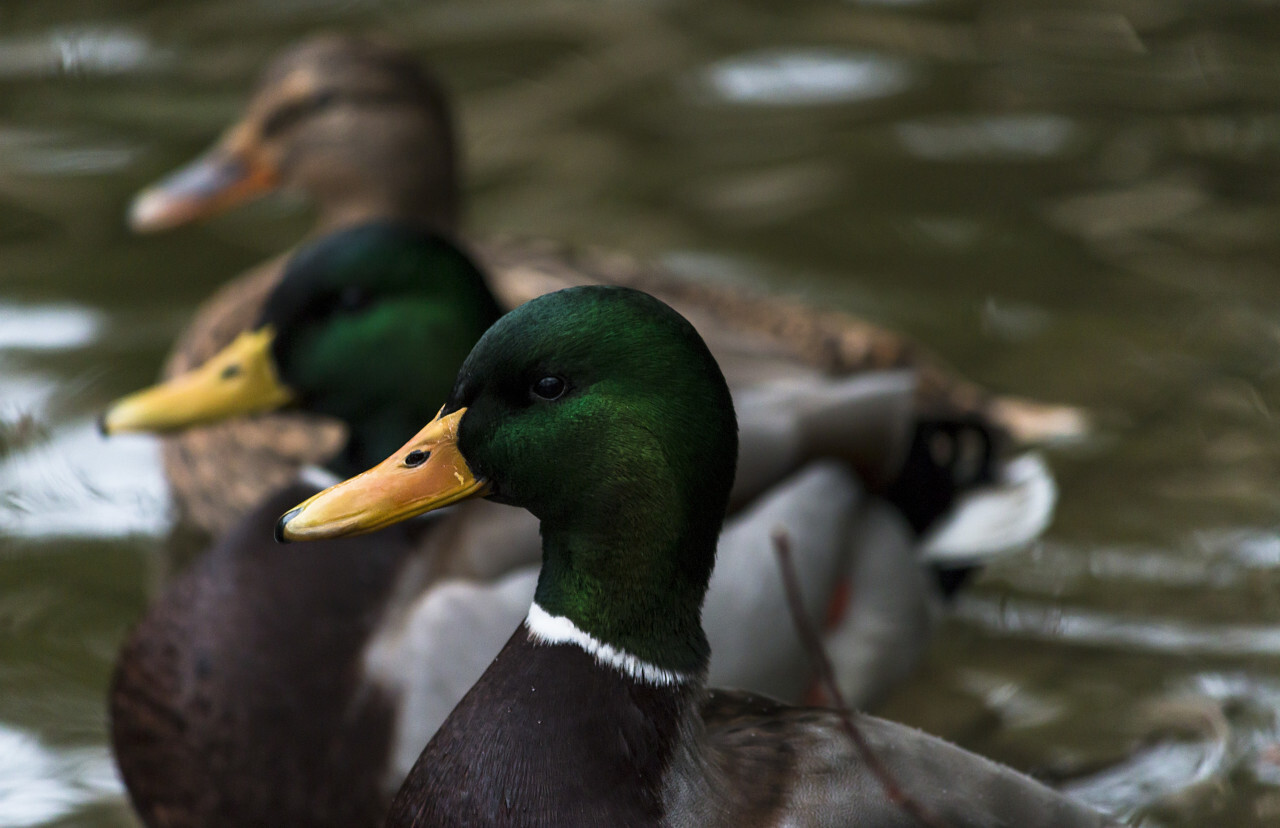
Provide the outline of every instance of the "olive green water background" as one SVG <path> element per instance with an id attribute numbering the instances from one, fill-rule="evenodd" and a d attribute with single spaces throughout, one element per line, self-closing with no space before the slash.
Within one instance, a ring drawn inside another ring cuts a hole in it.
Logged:
<path id="1" fill-rule="evenodd" d="M 201 151 L 237 114 L 262 63 L 279 47 L 317 29 L 390 32 L 434 65 L 458 99 L 467 160 L 468 225 L 477 237 L 506 232 L 623 249 L 698 277 L 788 292 L 910 332 L 991 389 L 1089 406 L 1103 423 L 1096 437 L 1052 451 L 1061 497 L 1058 518 L 1040 546 L 995 564 L 964 597 L 920 674 L 881 711 L 1045 778 L 1145 826 L 1280 825 L 1280 447 L 1274 414 L 1280 395 L 1280 7 L 1260 0 L 640 2 L 584 0 L 454 0 L 424 3 L 229 0 L 218 2 L 0 2 L 0 825 L 131 826 L 105 744 L 104 694 L 117 644 L 171 569 L 201 547 L 200 537 L 173 529 L 154 442 L 140 437 L 101 441 L 91 422 L 104 402 L 148 382 L 195 304 L 231 275 L 295 242 L 309 225 L 306 204 L 276 197 L 203 225 L 145 238 L 130 235 L 122 218 L 132 192 Z"/>

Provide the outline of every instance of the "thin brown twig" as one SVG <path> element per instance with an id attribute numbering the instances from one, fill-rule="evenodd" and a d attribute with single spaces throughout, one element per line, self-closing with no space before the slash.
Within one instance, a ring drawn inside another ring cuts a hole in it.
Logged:
<path id="1" fill-rule="evenodd" d="M 784 529 L 776 528 L 771 535 L 779 565 L 790 611 L 803 644 L 815 669 L 819 681 L 834 703 L 834 709 L 839 715 L 845 731 L 855 746 L 863 761 L 879 782 L 889 800 L 929 828 L 947 828 L 945 823 L 910 797 L 891 772 L 881 761 L 855 724 L 834 676 L 834 670 L 815 626 L 806 614 L 791 554 L 790 538 Z"/>

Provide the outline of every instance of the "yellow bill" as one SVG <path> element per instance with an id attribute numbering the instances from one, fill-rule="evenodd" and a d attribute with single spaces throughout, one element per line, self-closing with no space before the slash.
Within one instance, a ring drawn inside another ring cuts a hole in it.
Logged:
<path id="1" fill-rule="evenodd" d="M 123 398 L 111 405 L 100 418 L 101 431 L 108 435 L 126 432 L 164 432 L 222 420 L 232 417 L 276 410 L 290 402 L 295 394 L 279 380 L 271 352 L 274 330 L 268 326 L 244 333 L 199 368 Z"/>
<path id="2" fill-rule="evenodd" d="M 274 533 L 279 541 L 314 540 L 367 533 L 462 500 L 487 494 L 490 484 L 475 477 L 459 450 L 457 443 L 459 428 L 466 408 L 445 416 L 438 416 L 393 455 L 368 471 L 320 492 L 281 517 Z"/>

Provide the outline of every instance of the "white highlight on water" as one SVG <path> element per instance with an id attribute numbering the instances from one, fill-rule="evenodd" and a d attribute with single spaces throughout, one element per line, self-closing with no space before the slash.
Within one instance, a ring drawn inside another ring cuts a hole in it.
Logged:
<path id="1" fill-rule="evenodd" d="M 82 420 L 58 428 L 51 439 L 0 459 L 0 533 L 11 536 L 34 537 L 115 537 L 164 534 L 171 526 L 169 489 L 163 473 L 159 443 L 153 439 L 102 439 L 92 421 Z"/>
<path id="2" fill-rule="evenodd" d="M 882 54 L 813 49 L 789 51 L 773 50 L 740 55 L 722 60 L 705 70 L 705 82 L 716 96 L 731 103 L 743 105 L 797 106 L 856 102 L 880 99 L 906 92 L 916 83 L 917 73 L 908 61 Z"/>
<path id="3" fill-rule="evenodd" d="M 0 303 L 0 348 L 23 350 L 64 350 L 82 347 L 95 342 L 103 325 L 101 316 L 95 311 L 70 305 L 21 305 Z"/>
<path id="4" fill-rule="evenodd" d="M 96 748 L 55 749 L 41 743 L 35 736 L 0 722 L 0 828 L 29 828 L 65 818 L 90 803 L 122 796 L 123 789 L 106 749 Z"/>

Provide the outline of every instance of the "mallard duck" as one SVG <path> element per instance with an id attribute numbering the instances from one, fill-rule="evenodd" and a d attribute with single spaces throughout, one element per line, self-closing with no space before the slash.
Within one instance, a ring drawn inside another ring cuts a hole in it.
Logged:
<path id="1" fill-rule="evenodd" d="M 279 511 L 317 489 L 299 480 L 272 494 L 166 588 L 122 648 L 110 694 L 113 746 L 133 802 L 149 824 L 377 825 L 392 791 L 443 718 L 480 674 L 527 608 L 537 578 L 537 521 L 522 511 L 477 501 L 367 542 L 333 541 L 320 551 L 264 549 Z M 719 653 L 711 675 L 727 683 L 795 698 L 805 689 L 807 673 L 786 610 L 769 543 L 770 530 L 783 525 L 792 535 L 812 617 L 820 619 L 845 575 L 851 575 L 856 612 L 837 628 L 849 689 L 860 703 L 905 673 L 924 644 L 935 587 L 915 555 L 914 538 L 890 508 L 869 498 L 850 466 L 878 466 L 914 396 L 908 374 L 888 374 L 806 386 L 795 382 L 757 388 L 741 396 L 744 444 L 753 462 L 738 475 L 746 506 L 736 512 L 721 540 L 721 566 L 709 594 L 705 617 Z M 165 431 L 288 407 L 341 420 L 349 438 L 327 469 L 346 476 L 377 461 L 434 412 L 471 346 L 500 314 L 477 267 L 448 238 L 415 225 L 377 220 L 338 231 L 298 250 L 254 325 L 202 366 L 112 405 L 102 416 L 104 432 Z M 838 462 L 819 459 L 837 436 L 813 437 L 837 425 L 849 435 Z"/>
<path id="2" fill-rule="evenodd" d="M 725 378 L 696 330 L 672 309 L 640 291 L 595 285 L 541 296 L 504 316 L 478 341 L 437 417 L 382 463 L 305 501 L 279 518 L 276 538 L 289 541 L 323 539 L 365 532 L 478 496 L 527 509 L 540 520 L 542 566 L 526 617 L 424 749 L 393 803 L 388 826 L 917 825 L 916 817 L 888 798 L 832 710 L 790 708 L 759 696 L 705 689 L 710 649 L 700 616 L 733 483 L 738 444 L 733 402 Z M 950 826 L 1102 826 L 1107 818 L 1003 767 L 911 729 L 859 714 L 855 724 L 912 799 Z"/>
<path id="3" fill-rule="evenodd" d="M 459 211 L 458 174 L 450 110 L 438 83 L 411 58 L 395 48 L 355 37 L 321 36 L 290 47 L 268 66 L 242 118 L 201 158 L 139 194 L 130 211 L 131 225 L 139 231 L 156 230 L 204 217 L 276 188 L 307 194 L 318 210 L 317 235 L 373 218 L 410 219 L 453 231 Z M 916 399 L 911 411 L 931 413 L 952 424 L 964 418 L 999 445 L 1007 436 L 1017 443 L 1080 432 L 1085 422 L 1079 410 L 993 396 L 943 371 L 929 354 L 898 335 L 844 315 L 740 291 L 691 283 L 617 256 L 588 251 L 572 255 L 546 244 L 508 242 L 480 247 L 478 253 L 501 305 L 510 308 L 541 293 L 573 285 L 601 282 L 636 286 L 664 299 L 693 322 L 713 350 L 735 389 L 782 377 L 838 377 L 873 370 L 903 369 L 912 372 Z M 293 479 L 299 467 L 324 459 L 343 442 L 336 423 L 277 413 L 247 421 L 187 430 L 165 442 L 165 468 L 183 512 L 211 532 L 225 531 L 266 494 Z M 232 281 L 204 305 L 177 344 L 165 372 L 172 377 L 205 362 L 260 317 L 263 300 L 280 278 L 286 257 L 275 258 Z M 948 427 L 932 445 L 945 455 L 973 442 Z M 1000 478 L 980 462 L 953 465 L 979 482 Z"/>

